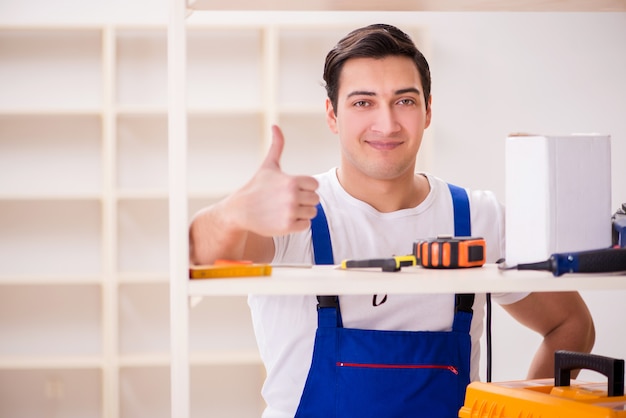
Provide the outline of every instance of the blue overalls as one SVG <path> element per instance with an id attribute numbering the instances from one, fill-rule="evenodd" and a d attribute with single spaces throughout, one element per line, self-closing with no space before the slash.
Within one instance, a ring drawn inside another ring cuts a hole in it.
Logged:
<path id="1" fill-rule="evenodd" d="M 338 296 L 318 296 L 318 322 L 311 366 L 295 417 L 335 418 L 406 418 L 410 417 L 447 418 L 457 417 L 464 400 L 466 387 L 470 381 L 470 366 L 471 344 L 470 331 L 474 294 L 457 294 L 452 330 L 448 332 L 422 331 L 392 331 L 343 328 Z M 312 222 L 313 247 L 316 264 L 333 264 L 332 248 L 325 214 L 319 204 L 318 215 Z M 456 236 L 471 236 L 469 202 L 466 191 L 456 186 L 449 185 L 453 197 Z"/>

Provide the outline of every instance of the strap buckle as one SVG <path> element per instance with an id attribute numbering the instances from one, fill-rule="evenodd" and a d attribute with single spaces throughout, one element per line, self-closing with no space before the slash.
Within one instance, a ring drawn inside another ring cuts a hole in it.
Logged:
<path id="1" fill-rule="evenodd" d="M 331 296 L 324 295 L 326 296 L 317 296 L 318 303 L 317 306 L 317 310 L 321 309 L 322 308 L 338 308 L 339 306 L 339 298 L 337 295 Z"/>

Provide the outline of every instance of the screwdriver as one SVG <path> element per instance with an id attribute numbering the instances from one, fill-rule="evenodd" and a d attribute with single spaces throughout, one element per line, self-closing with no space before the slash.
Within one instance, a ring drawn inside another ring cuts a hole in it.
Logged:
<path id="1" fill-rule="evenodd" d="M 406 255 L 404 256 L 396 256 L 388 258 L 353 260 L 344 260 L 341 264 L 341 269 L 354 268 L 368 268 L 375 267 L 382 268 L 382 271 L 387 272 L 395 272 L 400 271 L 402 266 L 416 266 L 416 258 L 412 255 Z"/>
<path id="2" fill-rule="evenodd" d="M 577 252 L 559 253 L 552 254 L 548 260 L 534 263 L 519 264 L 515 266 L 506 266 L 505 263 L 500 263 L 498 267 L 503 270 L 517 269 L 518 270 L 536 270 L 552 272 L 554 276 L 560 276 L 566 273 L 596 273 L 617 272 L 626 271 L 626 248 L 608 248 L 602 249 Z"/>
<path id="3" fill-rule="evenodd" d="M 626 203 L 622 203 L 621 207 L 615 213 L 612 218 L 613 227 L 612 236 L 612 244 L 617 247 L 626 248 Z"/>

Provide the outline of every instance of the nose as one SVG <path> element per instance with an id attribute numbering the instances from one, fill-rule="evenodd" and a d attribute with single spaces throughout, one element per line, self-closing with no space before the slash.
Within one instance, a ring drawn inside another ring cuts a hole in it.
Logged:
<path id="1" fill-rule="evenodd" d="M 379 134 L 386 136 L 400 130 L 400 125 L 397 120 L 393 107 L 389 106 L 379 106 L 375 113 L 375 117 L 371 127 L 371 130 Z"/>

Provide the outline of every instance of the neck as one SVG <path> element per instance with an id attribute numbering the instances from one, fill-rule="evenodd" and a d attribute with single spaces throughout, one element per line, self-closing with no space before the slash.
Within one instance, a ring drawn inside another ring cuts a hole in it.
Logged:
<path id="1" fill-rule="evenodd" d="M 347 173 L 344 169 L 340 168 L 336 171 L 338 179 L 345 191 L 355 198 L 367 203 L 381 213 L 386 213 L 409 208 L 415 207 L 421 203 L 426 197 L 430 190 L 430 186 L 425 176 L 415 174 L 411 171 L 392 179 L 376 179 L 361 175 L 355 175 Z"/>

